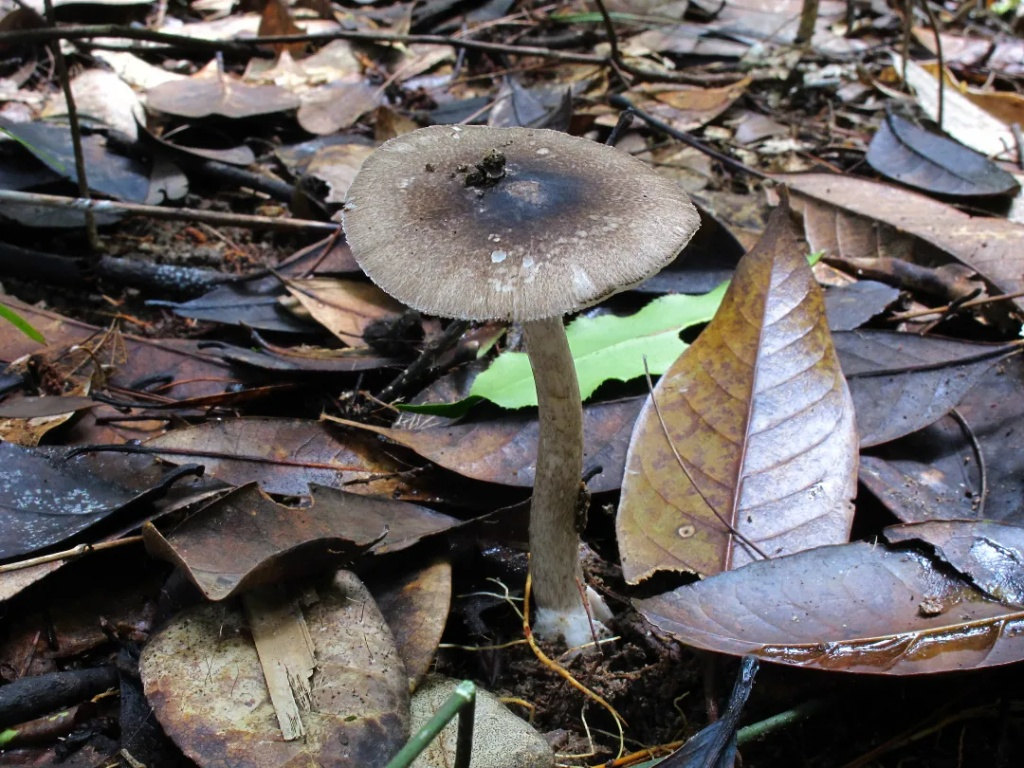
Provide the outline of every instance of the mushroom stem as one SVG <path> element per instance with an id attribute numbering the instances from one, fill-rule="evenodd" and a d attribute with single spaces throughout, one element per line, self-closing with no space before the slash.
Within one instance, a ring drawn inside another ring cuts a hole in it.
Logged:
<path id="1" fill-rule="evenodd" d="M 539 430 L 537 459 L 529 529 L 533 594 L 537 607 L 533 630 L 542 637 L 564 636 L 570 646 L 581 645 L 592 640 L 590 621 L 581 597 L 582 571 L 579 559 L 579 537 L 576 526 L 576 515 L 583 461 L 583 414 L 579 386 L 562 319 L 556 317 L 523 323 L 526 351 L 533 370 L 539 409 Z M 605 618 L 609 613 L 598 596 L 590 590 L 589 601 L 598 618 Z"/>

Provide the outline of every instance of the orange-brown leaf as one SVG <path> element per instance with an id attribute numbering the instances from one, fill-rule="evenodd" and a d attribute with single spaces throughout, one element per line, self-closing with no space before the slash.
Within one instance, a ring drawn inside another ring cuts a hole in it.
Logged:
<path id="1" fill-rule="evenodd" d="M 653 393 L 664 419 L 664 428 L 650 398 L 639 419 L 630 445 L 617 523 L 619 545 L 626 579 L 635 583 L 660 570 L 692 571 L 706 576 L 741 565 L 763 555 L 772 557 L 847 539 L 851 522 L 857 463 L 857 445 L 852 404 L 827 328 L 822 299 L 786 205 L 775 211 L 760 242 L 742 261 L 715 319 L 661 380 Z"/>

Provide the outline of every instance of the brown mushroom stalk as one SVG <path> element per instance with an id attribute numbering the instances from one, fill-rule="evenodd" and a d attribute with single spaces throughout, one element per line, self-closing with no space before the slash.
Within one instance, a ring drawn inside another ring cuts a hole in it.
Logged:
<path id="1" fill-rule="evenodd" d="M 590 642 L 595 631 L 600 634 L 603 628 L 599 620 L 608 618 L 611 613 L 592 589 L 588 597 L 590 617 L 582 601 L 583 575 L 579 560 L 579 538 L 576 522 L 578 493 L 583 463 L 583 414 L 578 382 L 562 319 L 557 317 L 523 323 L 526 351 L 533 370 L 539 409 L 539 436 L 529 532 L 533 597 L 537 605 L 533 630 L 543 637 L 563 636 L 571 648 Z"/>

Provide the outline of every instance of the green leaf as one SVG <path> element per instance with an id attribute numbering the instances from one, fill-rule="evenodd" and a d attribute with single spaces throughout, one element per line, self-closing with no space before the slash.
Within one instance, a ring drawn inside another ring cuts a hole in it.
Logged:
<path id="1" fill-rule="evenodd" d="M 46 343 L 45 339 L 42 334 L 16 312 L 3 304 L 0 304 L 0 319 L 4 319 L 15 327 L 32 340 L 42 344 Z"/>
<path id="2" fill-rule="evenodd" d="M 586 400 L 604 382 L 612 379 L 627 381 L 644 375 L 644 358 L 651 374 L 657 375 L 665 372 L 687 346 L 679 337 L 680 331 L 710 321 L 719 305 L 728 284 L 724 284 L 707 294 L 695 296 L 674 294 L 657 298 L 634 315 L 622 317 L 609 315 L 592 318 L 579 317 L 567 327 L 568 340 L 576 365 L 582 399 Z M 482 398 L 505 408 L 514 409 L 537 405 L 534 381 L 527 356 L 520 352 L 505 352 L 497 357 L 490 367 L 476 378 L 468 397 L 455 403 L 412 406 L 402 406 L 402 410 L 454 417 L 461 416 Z"/>

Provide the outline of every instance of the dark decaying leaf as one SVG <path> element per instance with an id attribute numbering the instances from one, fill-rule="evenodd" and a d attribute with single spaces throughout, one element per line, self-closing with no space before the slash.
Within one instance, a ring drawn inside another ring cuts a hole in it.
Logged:
<path id="1" fill-rule="evenodd" d="M 176 463 L 201 463 L 208 474 L 235 486 L 257 481 L 267 493 L 297 496 L 309 495 L 311 484 L 346 489 L 365 495 L 397 496 L 416 495 L 397 474 L 409 468 L 388 455 L 378 440 L 356 434 L 347 434 L 322 422 L 300 419 L 282 419 L 254 417 L 210 422 L 174 430 L 147 442 L 146 446 L 167 460 Z"/>
<path id="2" fill-rule="evenodd" d="M 830 330 L 834 333 L 841 331 L 851 331 L 858 328 L 876 315 L 880 314 L 899 298 L 899 289 L 871 280 L 860 280 L 849 285 L 829 289 L 825 294 L 825 306 Z"/>
<path id="3" fill-rule="evenodd" d="M 105 138 L 97 133 L 82 137 L 82 147 L 85 158 L 86 174 L 90 189 L 118 199 L 133 202 L 145 202 L 148 198 L 150 182 L 148 169 L 138 160 L 110 152 Z M 40 122 L 18 123 L 0 117 L 0 127 L 17 137 L 25 148 L 41 162 L 64 178 L 77 183 L 77 175 L 70 129 L 66 126 Z"/>
<path id="4" fill-rule="evenodd" d="M 25 396 L 16 398 L 7 398 L 0 405 L 0 419 L 27 419 L 52 416 L 88 409 L 97 405 L 96 401 L 89 397 L 78 396 L 44 397 Z"/>
<path id="5" fill-rule="evenodd" d="M 438 559 L 425 566 L 418 565 L 396 572 L 374 574 L 368 578 L 368 586 L 394 635 L 397 648 L 405 664 L 411 691 L 415 689 L 431 670 L 441 636 L 446 625 L 451 602 L 452 580 L 451 562 L 446 559 Z"/>
<path id="6" fill-rule="evenodd" d="M 326 488 L 319 489 L 310 508 L 295 508 L 278 505 L 262 493 L 254 483 L 238 489 L 191 516 L 164 536 L 154 525 L 147 525 L 142 532 L 149 553 L 178 565 L 209 600 L 223 600 L 245 590 L 347 564 L 378 543 L 378 551 L 395 551 L 415 543 L 422 536 L 448 529 L 459 522 L 438 512 L 401 502 L 355 495 Z"/>
<path id="7" fill-rule="evenodd" d="M 923 674 L 983 667 L 1015 662 L 1024 658 L 1024 611 L 1003 606 L 928 557 L 911 550 L 894 550 L 881 544 L 859 543 L 821 547 L 780 558 L 758 561 L 651 599 L 634 601 L 638 609 L 651 623 L 688 645 L 731 654 L 753 654 L 764 660 L 825 670 L 894 675 Z"/>
<path id="8" fill-rule="evenodd" d="M 169 468 L 148 457 L 108 453 L 84 454 L 65 460 L 70 448 L 23 448 L 10 443 L 0 443 L 0 559 L 15 557 L 64 541 L 121 510 L 131 503 L 158 497 L 175 481 L 183 476 L 196 474 L 196 467 Z"/>
<path id="9" fill-rule="evenodd" d="M 688 740 L 684 745 L 667 757 L 657 763 L 660 768 L 733 768 L 737 751 L 737 729 L 742 710 L 750 694 L 759 664 L 754 656 L 744 656 L 741 663 L 728 704 L 719 719 L 704 728 Z"/>
<path id="10" fill-rule="evenodd" d="M 923 542 L 933 547 L 936 557 L 947 563 L 993 599 L 1005 605 L 1024 607 L 1024 528 L 990 521 L 981 520 L 974 522 L 950 521 L 930 521 L 916 524 L 892 526 L 883 531 L 884 538 L 893 544 L 915 541 Z"/>
<path id="11" fill-rule="evenodd" d="M 868 220 L 875 227 L 883 225 L 899 233 L 911 235 L 938 249 L 950 260 L 956 260 L 979 273 L 1001 293 L 1024 291 L 1024 283 L 1019 264 L 1019 247 L 1024 227 L 1005 219 L 985 217 L 972 217 L 950 206 L 904 188 L 851 177 L 829 174 L 781 174 L 774 177 L 795 192 L 831 207 L 844 214 L 855 214 Z M 1024 299 L 1012 300 L 1018 309 L 1024 309 Z"/>
<path id="12" fill-rule="evenodd" d="M 1024 359 L 1014 356 L 991 365 L 977 383 L 962 399 L 956 409 L 960 418 L 945 417 L 920 431 L 873 450 L 871 456 L 862 457 L 861 481 L 903 522 L 918 522 L 931 519 L 975 519 L 979 517 L 1010 523 L 1024 523 L 1024 487 L 1020 480 L 1024 475 L 1024 455 L 1019 449 L 1024 421 Z"/>
<path id="13" fill-rule="evenodd" d="M 1005 195 L 1015 192 L 1019 187 L 1013 175 L 1005 171 L 981 154 L 943 135 L 937 134 L 917 125 L 890 109 L 883 120 L 869 147 L 866 160 L 875 170 L 892 179 L 933 194 L 962 197 Z"/>
<path id="14" fill-rule="evenodd" d="M 833 340 L 854 401 L 861 447 L 865 448 L 894 440 L 923 428 L 937 420 L 955 406 L 999 357 L 1013 351 L 1016 346 L 976 343 L 938 337 L 925 337 L 914 334 L 879 331 L 858 331 L 834 334 Z"/>
<path id="15" fill-rule="evenodd" d="M 786 205 L 774 212 L 762 240 L 742 261 L 715 318 L 659 382 L 654 392 L 665 426 L 649 397 L 631 439 L 617 521 L 618 540 L 625 578 L 633 584 L 660 570 L 688 571 L 708 575 L 744 564 L 764 552 L 774 556 L 824 544 L 846 541 L 852 520 L 857 460 L 857 442 L 852 404 L 827 328 L 821 293 Z"/>
<path id="16" fill-rule="evenodd" d="M 347 426 L 380 434 L 444 468 L 473 479 L 510 486 L 528 487 L 533 485 L 536 458 L 538 425 L 536 417 L 516 414 L 478 423 L 412 430 L 379 427 L 351 421 L 336 420 Z M 589 490 L 596 492 L 615 490 L 620 486 L 629 436 L 642 403 L 639 398 L 590 405 L 584 408 L 584 468 L 600 466 L 603 470 L 588 483 Z"/>
<path id="17" fill-rule="evenodd" d="M 408 735 L 409 709 L 407 676 L 390 631 L 367 590 L 353 574 L 341 570 L 334 579 L 318 583 L 315 601 L 307 603 L 303 611 L 317 662 L 311 699 L 299 705 L 306 738 L 283 741 L 256 649 L 243 614 L 233 602 L 200 605 L 180 613 L 144 647 L 140 667 L 145 693 L 162 727 L 188 757 L 200 766 L 229 765 L 239 768 L 281 768 L 310 765 L 361 766 L 381 765 L 401 747 Z"/>
<path id="18" fill-rule="evenodd" d="M 404 307 L 372 283 L 332 278 L 308 278 L 287 282 L 287 289 L 292 296 L 299 301 L 309 315 L 349 347 L 367 347 L 363 336 L 368 327 L 379 321 L 393 320 L 403 313 Z"/>

